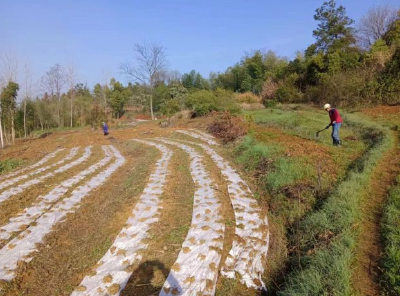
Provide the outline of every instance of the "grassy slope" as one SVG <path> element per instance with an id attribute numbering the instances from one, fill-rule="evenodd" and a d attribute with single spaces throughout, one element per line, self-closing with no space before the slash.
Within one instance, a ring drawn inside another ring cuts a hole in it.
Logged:
<path id="1" fill-rule="evenodd" d="M 360 217 L 360 201 L 367 192 L 373 169 L 380 160 L 384 152 L 390 147 L 393 139 L 381 128 L 382 140 L 376 139 L 356 170 L 352 171 L 346 180 L 339 185 L 335 191 L 325 202 L 320 209 L 307 216 L 300 224 L 300 230 L 302 234 L 300 240 L 303 256 L 298 268 L 289 275 L 289 279 L 285 287 L 278 295 L 318 295 L 322 294 L 337 295 L 351 295 L 353 291 L 351 285 L 351 267 L 354 248 L 356 243 L 357 233 L 355 226 Z M 366 130 L 376 129 L 374 125 L 364 121 L 362 124 Z"/>
<path id="2" fill-rule="evenodd" d="M 293 257 L 303 253 L 299 249 L 299 240 L 303 230 L 295 231 L 299 226 L 299 222 L 308 214 L 322 206 L 333 190 L 344 180 L 348 180 L 348 169 L 353 170 L 354 165 L 367 149 L 367 145 L 361 137 L 359 127 L 346 125 L 341 132 L 342 138 L 348 138 L 342 149 L 337 149 L 331 146 L 330 132 L 321 133 L 319 140 L 315 136 L 315 131 L 324 127 L 329 121 L 325 112 L 319 112 L 304 106 L 295 106 L 282 109 L 268 109 L 246 112 L 246 118 L 253 117 L 257 125 L 253 126 L 249 135 L 238 145 L 232 149 L 231 157 L 235 159 L 236 163 L 251 176 L 249 180 L 258 185 L 254 187 L 261 203 L 268 207 L 270 220 L 273 233 L 266 277 L 270 290 L 279 290 L 282 282 L 281 272 L 287 272 L 281 267 L 287 259 L 288 253 Z"/>

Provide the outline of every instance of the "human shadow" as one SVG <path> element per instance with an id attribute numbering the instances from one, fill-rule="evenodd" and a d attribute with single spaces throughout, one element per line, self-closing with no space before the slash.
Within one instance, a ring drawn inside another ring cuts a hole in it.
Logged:
<path id="1" fill-rule="evenodd" d="M 170 274 L 169 276 L 170 270 L 166 268 L 164 264 L 157 260 L 150 260 L 144 262 L 140 264 L 130 277 L 126 286 L 121 292 L 120 296 L 142 296 L 159 295 L 164 283 L 167 279 L 171 286 L 175 287 L 177 291 L 181 291 L 178 281 Z"/>

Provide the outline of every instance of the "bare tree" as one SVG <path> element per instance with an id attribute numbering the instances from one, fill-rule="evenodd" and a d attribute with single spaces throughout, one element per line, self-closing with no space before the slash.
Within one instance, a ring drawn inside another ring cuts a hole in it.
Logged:
<path id="1" fill-rule="evenodd" d="M 75 88 L 77 76 L 75 67 L 73 63 L 72 63 L 68 65 L 66 77 L 67 82 L 69 90 L 70 102 L 70 126 L 72 129 L 73 125 L 73 106 L 75 98 Z"/>
<path id="2" fill-rule="evenodd" d="M 23 91 L 23 106 L 24 126 L 24 136 L 26 139 L 27 135 L 26 119 L 27 107 L 27 100 L 31 98 L 32 96 L 32 75 L 29 64 L 25 62 L 24 67 L 24 72 Z"/>
<path id="3" fill-rule="evenodd" d="M 102 86 L 101 91 L 102 89 L 102 94 L 104 101 L 104 114 L 107 115 L 107 98 L 109 86 L 110 79 L 111 75 L 109 69 L 103 69 L 102 76 L 103 83 Z"/>
<path id="4" fill-rule="evenodd" d="M 45 91 L 49 92 L 50 95 L 57 98 L 57 117 L 58 125 L 60 128 L 62 124 L 61 121 L 61 95 L 64 88 L 67 82 L 64 68 L 60 64 L 56 64 L 47 72 L 45 76 L 43 76 L 41 81 L 42 87 Z"/>
<path id="5" fill-rule="evenodd" d="M 136 59 L 135 63 L 127 62 L 121 64 L 120 68 L 123 74 L 127 75 L 131 80 L 135 81 L 140 82 L 150 87 L 150 105 L 151 117 L 154 121 L 153 104 L 153 98 L 152 94 L 156 82 L 160 80 L 168 68 L 166 56 L 164 47 L 158 44 L 154 43 L 149 43 L 143 42 L 140 44 L 136 43 L 134 46 L 135 59 Z"/>
<path id="6" fill-rule="evenodd" d="M 371 8 L 361 19 L 357 27 L 358 37 L 360 45 L 366 49 L 370 48 L 373 43 L 377 40 L 383 37 L 393 22 L 397 19 L 397 15 L 398 9 L 395 8 L 389 5 L 382 5 Z"/>
<path id="7" fill-rule="evenodd" d="M 10 81 L 15 82 L 17 82 L 18 70 L 18 60 L 16 56 L 10 53 L 6 53 L 0 56 L 0 66 L 1 70 L 0 77 L 0 87 L 2 88 L 6 86 Z"/>

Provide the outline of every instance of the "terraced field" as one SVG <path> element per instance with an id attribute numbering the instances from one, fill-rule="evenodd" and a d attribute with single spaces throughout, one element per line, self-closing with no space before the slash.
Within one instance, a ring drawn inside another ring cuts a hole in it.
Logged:
<path id="1" fill-rule="evenodd" d="M 343 132 L 345 147 L 338 149 L 330 146 L 329 137 L 314 138 L 311 132 L 323 123 L 323 115 L 296 109 L 253 112 L 254 119 L 248 135 L 234 144 L 222 145 L 216 138 L 198 129 L 160 128 L 154 123 L 144 123 L 136 127 L 116 130 L 107 138 L 88 130 L 55 133 L 44 139 L 33 139 L 5 149 L 1 159 L 18 159 L 22 166 L 0 175 L 0 295 L 294 295 L 318 295 L 327 291 L 334 295 L 379 295 L 380 246 L 369 255 L 368 251 L 379 242 L 380 218 L 384 212 L 385 195 L 399 172 L 400 159 L 389 156 L 399 151 L 397 132 L 363 122 L 359 117 L 348 116 L 349 126 Z M 366 237 L 366 228 L 375 230 L 365 243 L 367 250 L 360 243 L 360 236 Z M 397 191 L 393 191 L 392 199 L 396 200 Z M 367 196 L 374 196 L 369 202 L 365 202 Z M 379 182 L 385 183 L 385 187 L 379 188 Z M 307 117 L 303 128 L 301 119 Z M 355 273 L 349 272 L 353 264 Z"/>
<path id="2" fill-rule="evenodd" d="M 148 166 L 140 183 L 144 188 L 141 193 L 131 196 L 124 205 L 125 219 L 118 232 L 109 235 L 112 240 L 107 249 L 98 250 L 99 260 L 94 264 L 87 263 L 81 270 L 80 281 L 75 287 L 61 287 L 57 292 L 49 287 L 49 293 L 68 294 L 69 288 L 72 295 L 112 295 L 122 293 L 136 268 L 145 261 L 145 253 L 154 230 L 160 222 L 160 217 L 163 210 L 164 188 L 173 186 L 168 177 L 174 174 L 175 168 L 170 165 L 171 158 L 177 153 L 187 158 L 193 186 L 193 196 L 186 196 L 192 204 L 192 217 L 188 230 L 173 264 L 160 289 L 160 295 L 215 295 L 218 276 L 236 278 L 250 288 L 265 289 L 262 277 L 269 244 L 269 231 L 267 218 L 256 201 L 245 181 L 217 152 L 218 142 L 200 130 L 179 131 L 185 134 L 185 140 L 177 139 L 172 136 L 147 139 L 125 139 L 124 154 L 115 145 L 90 145 L 81 147 L 59 148 L 49 153 L 34 164 L 2 176 L 0 184 L 2 223 L 0 230 L 0 274 L 2 294 L 13 294 L 25 291 L 33 295 L 39 295 L 40 288 L 29 289 L 31 275 L 36 273 L 30 270 L 30 265 L 35 265 L 37 256 L 45 259 L 47 251 L 57 247 L 48 243 L 52 240 L 64 240 L 63 233 L 58 231 L 64 224 L 79 223 L 77 212 L 85 206 L 85 201 L 97 204 L 97 195 L 102 195 L 105 188 L 119 186 L 115 177 L 121 169 L 132 171 L 137 166 Z M 235 218 L 234 234 L 226 239 L 224 210 L 229 204 Z M 129 156 L 139 150 L 144 153 L 150 149 L 156 156 L 150 159 L 146 157 L 135 163 Z M 221 180 L 214 181 L 215 169 L 221 172 Z M 227 187 L 227 192 L 221 194 L 219 185 Z M 135 185 L 138 180 L 129 180 Z"/>

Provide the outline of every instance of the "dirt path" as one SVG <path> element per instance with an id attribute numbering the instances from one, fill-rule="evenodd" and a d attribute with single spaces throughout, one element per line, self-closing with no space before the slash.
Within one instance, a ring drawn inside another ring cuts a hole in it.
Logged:
<path id="1" fill-rule="evenodd" d="M 392 147 L 384 155 L 382 160 L 375 169 L 372 177 L 371 188 L 366 197 L 362 202 L 362 214 L 363 216 L 361 224 L 362 225 L 359 244 L 357 251 L 356 263 L 354 267 L 353 284 L 355 290 L 357 294 L 365 296 L 380 295 L 380 290 L 379 279 L 380 275 L 379 266 L 379 261 L 381 257 L 382 249 L 380 242 L 380 227 L 383 207 L 390 187 L 400 172 L 400 158 L 399 133 L 393 133 L 394 140 Z"/>

